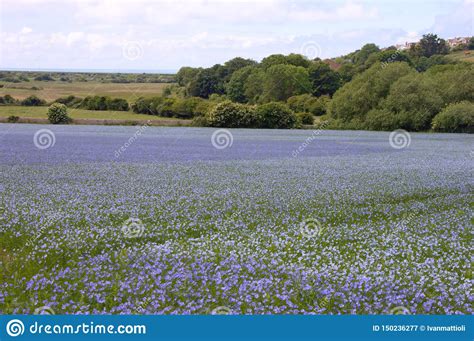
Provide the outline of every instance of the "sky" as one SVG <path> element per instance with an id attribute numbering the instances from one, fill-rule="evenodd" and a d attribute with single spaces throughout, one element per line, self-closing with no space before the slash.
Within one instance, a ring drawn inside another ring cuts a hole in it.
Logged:
<path id="1" fill-rule="evenodd" d="M 300 53 L 312 58 L 326 58 L 339 56 L 355 50 L 367 43 L 374 43 L 382 47 L 410 41 L 417 41 L 423 34 L 433 32 L 444 38 L 474 35 L 474 0 L 437 0 L 419 1 L 413 0 L 349 1 L 245 0 L 182 0 L 0 0 L 0 69 L 24 69 L 123 70 L 174 71 L 183 66 L 208 67 L 238 56 L 257 60 L 274 53 Z"/>

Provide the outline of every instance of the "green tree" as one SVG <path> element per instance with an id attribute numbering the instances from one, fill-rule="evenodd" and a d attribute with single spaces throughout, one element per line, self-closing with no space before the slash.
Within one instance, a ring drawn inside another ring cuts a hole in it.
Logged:
<path id="1" fill-rule="evenodd" d="M 308 72 L 305 68 L 296 66 L 279 64 L 270 67 L 266 70 L 263 85 L 263 93 L 262 98 L 264 102 L 279 101 L 285 101 L 292 96 L 311 92 L 311 85 L 309 79 Z"/>
<path id="2" fill-rule="evenodd" d="M 214 93 L 223 94 L 223 86 L 222 88 L 223 81 L 219 74 L 219 68 L 212 68 L 204 69 L 200 70 L 194 79 L 192 79 L 188 86 L 188 95 L 198 97 L 207 98 Z"/>
<path id="3" fill-rule="evenodd" d="M 234 73 L 239 70 L 246 67 L 256 66 L 257 62 L 253 60 L 249 59 L 245 59 L 240 57 L 236 57 L 224 63 L 225 73 L 225 82 L 229 81 Z"/>
<path id="4" fill-rule="evenodd" d="M 474 82 L 472 81 L 474 78 L 474 64 L 461 63 L 463 64 L 451 65 L 440 65 L 429 69 L 426 74 L 432 79 L 432 84 L 442 98 L 445 105 L 452 103 L 463 101 L 474 101 Z"/>
<path id="5" fill-rule="evenodd" d="M 369 111 L 377 107 L 380 101 L 388 95 L 391 85 L 400 78 L 408 74 L 417 72 L 404 62 L 397 62 L 391 63 L 384 67 L 378 62 L 366 71 L 356 76 L 350 81 L 336 91 L 330 104 L 330 112 L 333 117 L 348 122 L 355 118 L 362 120 Z"/>
<path id="6" fill-rule="evenodd" d="M 260 68 L 254 68 L 250 73 L 247 78 L 244 84 L 244 88 L 245 96 L 249 103 L 256 103 L 260 101 L 263 93 L 263 84 L 265 80 L 265 71 Z"/>
<path id="7" fill-rule="evenodd" d="M 178 85 L 183 86 L 185 87 L 189 85 L 189 83 L 193 81 L 197 75 L 202 69 L 202 68 L 183 67 L 181 68 L 180 68 L 176 75 L 176 78 Z"/>
<path id="8" fill-rule="evenodd" d="M 429 34 L 425 34 L 419 42 L 410 48 L 410 53 L 415 56 L 419 56 L 430 57 L 436 54 L 449 54 L 449 48 L 445 40 L 440 38 L 435 34 Z"/>
<path id="9" fill-rule="evenodd" d="M 390 91 L 387 97 L 382 103 L 382 107 L 398 116 L 400 127 L 409 130 L 425 130 L 430 128 L 431 120 L 441 109 L 443 105 L 443 100 L 436 90 L 435 86 L 423 74 L 412 73 L 398 79 L 390 88 Z"/>
<path id="10" fill-rule="evenodd" d="M 311 84 L 312 92 L 313 95 L 318 97 L 324 95 L 328 95 L 332 96 L 341 85 L 341 79 L 339 74 L 331 69 L 326 63 L 320 62 L 313 62 L 308 71 L 309 75 L 309 80 Z"/>
<path id="11" fill-rule="evenodd" d="M 304 56 L 300 54 L 299 54 L 292 53 L 285 57 L 288 64 L 296 66 L 300 66 L 306 68 L 307 68 L 310 66 L 311 62 Z"/>
<path id="12" fill-rule="evenodd" d="M 402 62 L 406 62 L 410 65 L 412 65 L 412 62 L 409 56 L 406 52 L 402 51 L 394 50 L 383 50 L 385 51 L 380 51 L 376 56 L 378 61 L 379 61 L 384 65 L 388 63 L 395 62 L 395 61 Z"/>
<path id="13" fill-rule="evenodd" d="M 226 93 L 231 100 L 237 102 L 244 103 L 249 101 L 249 99 L 246 95 L 245 86 L 247 80 L 250 75 L 254 72 L 255 68 L 254 66 L 246 66 L 234 72 L 231 77 L 229 81 L 226 85 Z"/>
<path id="14" fill-rule="evenodd" d="M 379 52 L 380 50 L 378 46 L 372 43 L 371 43 L 364 45 L 361 49 L 355 52 L 353 58 L 353 62 L 357 65 L 362 65 L 366 62 L 370 55 Z"/>
<path id="15" fill-rule="evenodd" d="M 282 54 L 273 54 L 269 56 L 264 58 L 263 58 L 260 64 L 263 69 L 267 69 L 271 67 L 271 66 L 283 64 L 288 64 L 288 61 L 286 57 Z"/>

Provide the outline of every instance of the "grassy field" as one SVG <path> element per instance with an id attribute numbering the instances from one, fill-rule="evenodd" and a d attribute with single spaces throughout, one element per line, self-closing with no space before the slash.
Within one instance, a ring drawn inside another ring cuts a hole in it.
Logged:
<path id="1" fill-rule="evenodd" d="M 130 111 L 129 112 L 117 111 L 100 111 L 77 109 L 69 109 L 69 116 L 73 119 L 88 119 L 133 120 L 151 120 L 155 121 L 164 120 L 179 120 L 174 118 L 167 118 L 149 115 L 140 114 L 136 114 Z M 24 118 L 47 118 L 47 113 L 48 107 L 36 107 L 14 106 L 0 106 L 0 117 L 18 116 Z"/>
<path id="2" fill-rule="evenodd" d="M 461 61 L 472 62 L 474 62 L 474 51 L 466 51 L 470 54 L 465 54 L 465 51 L 459 51 L 448 54 L 448 57 Z"/>
<path id="3" fill-rule="evenodd" d="M 31 81 L 29 82 L 22 82 L 16 83 L 0 82 L 3 88 L 0 88 L 0 96 L 10 95 L 17 99 L 23 99 L 29 96 L 34 95 L 47 101 L 52 101 L 60 97 L 71 95 L 82 97 L 97 95 L 123 98 L 133 102 L 139 96 L 149 97 L 161 94 L 164 88 L 171 83 L 112 83 L 90 82 L 80 82 L 42 81 Z"/>

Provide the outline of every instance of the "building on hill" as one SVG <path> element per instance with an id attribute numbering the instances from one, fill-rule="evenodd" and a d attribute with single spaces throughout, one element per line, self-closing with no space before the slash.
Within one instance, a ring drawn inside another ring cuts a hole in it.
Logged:
<path id="1" fill-rule="evenodd" d="M 406 42 L 403 44 L 398 44 L 394 46 L 398 49 L 396 50 L 407 50 L 411 48 L 411 47 L 416 45 L 418 43 L 416 42 Z"/>
<path id="2" fill-rule="evenodd" d="M 447 39 L 447 43 L 450 48 L 456 47 L 460 45 L 465 45 L 469 43 L 470 39 L 470 37 L 454 37 L 456 38 Z"/>
<path id="3" fill-rule="evenodd" d="M 326 59 L 322 62 L 326 64 L 333 70 L 337 71 L 342 65 L 343 64 L 338 63 L 331 59 Z"/>

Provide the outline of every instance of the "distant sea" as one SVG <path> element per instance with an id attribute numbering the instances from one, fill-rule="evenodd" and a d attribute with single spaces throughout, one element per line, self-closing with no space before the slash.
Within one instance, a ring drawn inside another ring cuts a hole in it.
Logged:
<path id="1" fill-rule="evenodd" d="M 56 69 L 52 68 L 50 69 L 34 68 L 36 69 L 30 68 L 6 68 L 0 67 L 0 71 L 19 71 L 42 72 L 63 72 L 86 73 L 120 73 L 139 74 L 143 73 L 150 74 L 173 74 L 177 73 L 177 70 L 164 69 L 162 70 L 143 70 L 121 69 L 122 70 L 114 69 Z"/>

